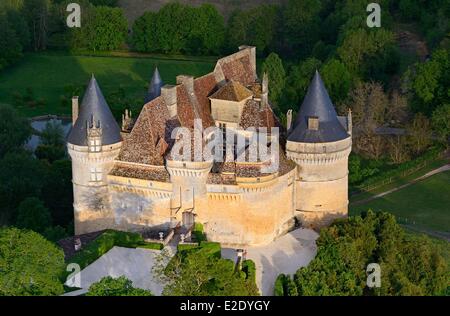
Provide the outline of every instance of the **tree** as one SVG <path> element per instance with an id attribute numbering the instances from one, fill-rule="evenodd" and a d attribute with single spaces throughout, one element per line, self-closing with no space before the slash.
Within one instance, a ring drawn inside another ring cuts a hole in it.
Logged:
<path id="1" fill-rule="evenodd" d="M 165 285 L 163 292 L 164 295 L 173 296 L 228 296 L 257 295 L 258 293 L 254 280 L 248 279 L 243 271 L 236 271 L 234 263 L 230 260 L 220 259 L 220 246 L 214 243 L 203 247 L 179 251 L 170 261 L 166 268 L 167 256 L 164 250 L 153 270 L 155 274 Z"/>
<path id="2" fill-rule="evenodd" d="M 49 210 L 45 207 L 42 201 L 35 197 L 31 197 L 26 199 L 20 203 L 18 209 L 18 213 L 16 223 L 17 227 L 22 228 L 29 229 L 41 234 L 49 227 L 51 226 L 51 218 Z"/>
<path id="3" fill-rule="evenodd" d="M 450 135 L 450 103 L 447 103 L 438 108 L 433 112 L 432 119 L 432 127 L 438 136 L 441 142 L 446 143 L 448 142 Z"/>
<path id="4" fill-rule="evenodd" d="M 256 46 L 258 53 L 263 53 L 273 43 L 278 27 L 278 14 L 276 6 L 262 5 L 246 11 L 235 11 L 229 19 L 227 33 L 228 45 L 229 51 L 235 51 L 236 48 L 244 43 L 250 45 Z"/>
<path id="5" fill-rule="evenodd" d="M 330 227 L 322 229 L 317 244 L 318 249 L 316 257 L 305 267 L 300 268 L 295 274 L 294 279 L 298 294 L 302 296 L 307 295 L 438 295 L 444 293 L 448 283 L 448 268 L 440 253 L 440 249 L 436 246 L 426 237 L 412 237 L 404 233 L 403 229 L 397 224 L 393 215 L 383 212 L 374 213 L 369 211 L 359 216 L 351 217 L 347 220 L 337 220 Z M 369 263 L 379 263 L 381 267 L 381 288 L 368 288 L 366 281 L 366 268 Z"/>
<path id="6" fill-rule="evenodd" d="M 50 210 L 52 219 L 54 224 L 67 228 L 68 231 L 71 231 L 70 225 L 73 219 L 73 198 L 72 175 L 72 168 L 70 160 L 59 160 L 53 162 L 50 166 L 49 171 L 43 179 L 44 184 L 41 191 L 41 198 L 49 209 Z"/>
<path id="7" fill-rule="evenodd" d="M 28 120 L 19 115 L 15 109 L 10 106 L 0 104 L 0 117 L 2 118 L 0 121 L 0 158 L 4 156 L 8 152 L 16 150 L 21 148 L 31 136 L 32 129 Z"/>
<path id="8" fill-rule="evenodd" d="M 289 72 L 286 82 L 286 86 L 283 93 L 281 97 L 282 108 L 283 112 L 290 108 L 297 109 L 305 96 L 310 83 L 315 71 L 320 68 L 321 61 L 315 58 L 309 58 L 296 65 L 292 66 Z"/>
<path id="9" fill-rule="evenodd" d="M 86 294 L 86 296 L 152 296 L 151 292 L 147 290 L 132 287 L 132 281 L 123 276 L 115 278 L 108 276 L 103 278 L 99 281 L 92 284 L 89 288 L 89 290 Z"/>
<path id="10" fill-rule="evenodd" d="M 131 39 L 131 42 L 135 50 L 142 52 L 154 52 L 158 51 L 160 47 L 159 43 L 159 39 L 156 32 L 157 16 L 157 12 L 147 11 L 142 16 L 135 20 L 133 27 L 133 31 Z"/>
<path id="11" fill-rule="evenodd" d="M 30 34 L 27 23 L 25 19 L 21 13 L 17 10 L 11 9 L 6 12 L 6 15 L 9 23 L 11 27 L 14 31 L 17 37 L 22 48 L 23 49 L 28 48 L 30 43 Z"/>
<path id="12" fill-rule="evenodd" d="M 408 142 L 406 137 L 402 135 L 394 135 L 387 138 L 387 150 L 390 158 L 392 162 L 398 164 L 407 161 L 409 158 L 409 153 Z"/>
<path id="13" fill-rule="evenodd" d="M 193 12 L 195 21 L 192 26 L 189 36 L 186 48 L 187 51 L 193 54 L 218 54 L 223 47 L 225 39 L 225 28 L 223 16 L 219 13 L 214 5 L 208 4 L 203 4 L 197 8 L 193 8 Z"/>
<path id="14" fill-rule="evenodd" d="M 430 145 L 432 133 L 429 120 L 425 115 L 419 113 L 414 116 L 413 120 L 411 123 L 407 128 L 409 139 L 413 148 L 413 152 L 416 154 L 420 154 Z"/>
<path id="15" fill-rule="evenodd" d="M 22 11 L 26 17 L 31 36 L 32 48 L 36 51 L 41 50 L 45 50 L 47 45 L 48 20 L 49 16 L 49 11 L 51 4 L 50 0 L 28 0 L 24 2 Z"/>
<path id="16" fill-rule="evenodd" d="M 40 144 L 35 151 L 35 155 L 40 159 L 45 159 L 52 163 L 53 161 L 63 159 L 65 155 L 64 129 L 60 122 L 53 120 L 48 122 L 47 122 L 45 127 L 40 133 Z"/>
<path id="17" fill-rule="evenodd" d="M 285 78 L 286 74 L 283 65 L 282 61 L 276 53 L 271 53 L 265 60 L 262 65 L 262 72 L 268 74 L 269 78 L 269 94 L 271 101 L 277 103 L 283 91 L 285 83 Z"/>
<path id="18" fill-rule="evenodd" d="M 113 8 L 105 6 L 100 6 L 95 8 L 92 20 L 85 26 L 86 30 L 84 35 L 87 39 L 87 45 L 89 49 L 96 51 L 96 50 L 105 51 L 117 49 L 124 43 L 128 32 L 128 25 L 122 9 L 118 8 Z"/>
<path id="19" fill-rule="evenodd" d="M 187 42 L 194 23 L 194 9 L 190 6 L 181 4 L 177 2 L 173 2 L 167 4 L 160 9 L 157 16 L 156 28 L 152 31 L 157 35 L 160 50 L 165 53 L 169 53 L 173 54 L 182 52 L 187 46 Z"/>
<path id="20" fill-rule="evenodd" d="M 47 122 L 44 129 L 41 131 L 40 136 L 40 140 L 42 144 L 46 145 L 57 146 L 61 146 L 65 144 L 64 139 L 64 129 L 62 125 L 59 121 L 54 120 L 50 120 L 52 121 Z"/>
<path id="21" fill-rule="evenodd" d="M 325 63 L 322 68 L 321 71 L 323 79 L 331 98 L 333 102 L 337 103 L 344 100 L 347 96 L 351 87 L 352 83 L 352 78 L 350 73 L 347 69 L 343 63 L 336 59 L 332 59 Z"/>
<path id="22" fill-rule="evenodd" d="M 39 144 L 34 153 L 37 158 L 41 160 L 46 160 L 50 163 L 52 163 L 57 160 L 63 159 L 66 155 L 65 148 L 64 146 L 59 146 L 45 145 Z"/>
<path id="23" fill-rule="evenodd" d="M 2 218 L 2 222 L 8 224 L 8 222 L 15 220 L 14 215 L 19 203 L 29 197 L 33 197 L 40 196 L 43 183 L 42 179 L 44 178 L 47 170 L 45 166 L 39 160 L 35 159 L 27 152 L 7 153 L 0 161 L 0 215 Z"/>
<path id="24" fill-rule="evenodd" d="M 5 67 L 19 59 L 22 55 L 22 47 L 18 36 L 12 26 L 9 22 L 7 16 L 4 14 L 0 14 L 0 70 Z"/>
<path id="25" fill-rule="evenodd" d="M 116 7 L 117 5 L 118 0 L 90 0 L 91 3 L 96 6 L 105 6 Z"/>
<path id="26" fill-rule="evenodd" d="M 450 83 L 450 54 L 447 50 L 441 49 L 434 52 L 430 61 L 415 65 L 416 70 L 410 81 L 409 87 L 409 91 L 412 92 L 411 98 L 412 104 L 412 109 L 416 112 L 421 112 L 429 116 L 430 116 L 435 109 L 443 104 L 450 103 L 450 95 L 449 91 Z"/>
<path id="27" fill-rule="evenodd" d="M 0 272 L 0 295 L 10 296 L 17 295 L 61 295 L 64 291 L 63 286 L 59 279 L 63 273 L 65 265 L 63 251 L 52 243 L 46 240 L 40 235 L 32 231 L 22 230 L 15 228 L 0 228 Z"/>
<path id="28" fill-rule="evenodd" d="M 321 10 L 322 5 L 320 0 L 289 0 L 283 9 L 284 33 L 285 40 L 291 48 L 291 50 L 296 52 L 300 57 L 304 57 L 308 56 L 314 44 L 318 41 L 320 22 L 320 18 L 319 14 Z"/>
<path id="29" fill-rule="evenodd" d="M 360 29 L 352 30 L 347 33 L 341 45 L 338 49 L 339 56 L 350 72 L 355 75 L 362 76 L 367 70 L 367 65 L 371 66 L 367 60 L 378 56 L 391 48 L 394 43 L 394 37 L 393 33 L 385 29 L 381 29 L 366 31 L 365 27 Z"/>

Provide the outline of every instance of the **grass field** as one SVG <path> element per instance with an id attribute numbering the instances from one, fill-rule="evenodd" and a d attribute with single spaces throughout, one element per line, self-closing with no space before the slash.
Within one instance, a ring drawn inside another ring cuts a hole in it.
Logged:
<path id="1" fill-rule="evenodd" d="M 407 218 L 409 223 L 414 222 L 415 226 L 424 229 L 445 232 L 450 232 L 450 171 L 446 171 L 435 175 L 397 191 L 371 201 L 361 205 L 353 206 L 350 205 L 350 214 L 354 215 L 366 210 L 371 209 L 375 211 L 382 210 L 387 211 L 403 219 Z"/>
<path id="2" fill-rule="evenodd" d="M 146 88 L 149 82 L 155 66 L 157 66 L 165 83 L 174 84 L 178 74 L 187 74 L 197 76 L 205 74 L 213 70 L 214 63 L 210 61 L 203 61 L 175 60 L 152 58 L 108 57 L 73 56 L 60 53 L 39 53 L 35 54 L 28 54 L 18 63 L 11 67 L 0 72 L 0 103 L 15 104 L 13 95 L 17 92 L 24 95 L 27 88 L 31 88 L 36 99 L 41 98 L 45 99 L 46 105 L 37 107 L 23 106 L 18 108 L 25 116 L 32 116 L 46 114 L 69 114 L 71 110 L 70 105 L 63 106 L 59 98 L 66 93 L 67 87 L 74 86 L 83 86 L 87 84 L 92 73 L 95 75 L 105 96 L 117 91 L 119 87 L 123 88 L 127 98 L 135 99 L 144 98 Z M 109 104 L 113 108 L 117 105 Z"/>

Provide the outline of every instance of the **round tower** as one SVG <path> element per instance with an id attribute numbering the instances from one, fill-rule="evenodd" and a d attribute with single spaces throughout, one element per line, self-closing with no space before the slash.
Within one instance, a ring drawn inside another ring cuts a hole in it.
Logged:
<path id="1" fill-rule="evenodd" d="M 288 136 L 286 147 L 287 156 L 297 164 L 297 171 L 295 185 L 295 215 L 305 227 L 320 227 L 330 224 L 335 218 L 348 216 L 348 157 L 351 151 L 351 117 L 338 117 L 320 76 L 317 70 L 309 87 L 303 103 Z"/>
<path id="2" fill-rule="evenodd" d="M 72 105 L 75 109 L 72 113 L 79 113 L 78 117 L 73 118 L 73 126 L 68 136 L 67 142 L 68 150 L 72 163 L 72 176 L 74 200 L 74 216 L 75 234 L 82 234 L 113 227 L 114 223 L 114 217 L 110 207 L 107 180 L 107 175 L 113 167 L 114 161 L 119 154 L 122 143 L 120 129 L 110 110 L 94 76 L 92 76 L 79 110 L 76 98 Z"/>
<path id="3" fill-rule="evenodd" d="M 197 126 L 197 129 L 182 129 L 176 140 L 171 152 L 166 158 L 166 168 L 169 174 L 172 185 L 171 212 L 171 220 L 173 225 L 180 223 L 186 228 L 190 228 L 194 223 L 196 216 L 207 200 L 207 190 L 206 185 L 209 173 L 212 167 L 212 161 L 205 161 L 203 158 L 203 147 L 204 145 L 200 130 Z"/>

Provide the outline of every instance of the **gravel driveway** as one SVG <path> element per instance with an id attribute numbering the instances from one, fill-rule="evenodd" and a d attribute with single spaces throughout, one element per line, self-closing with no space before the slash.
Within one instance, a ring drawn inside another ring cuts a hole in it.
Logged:
<path id="1" fill-rule="evenodd" d="M 274 283 L 278 275 L 282 273 L 293 275 L 301 266 L 307 266 L 311 260 L 316 256 L 316 246 L 315 241 L 318 237 L 317 233 L 310 229 L 299 228 L 277 239 L 268 245 L 260 247 L 251 247 L 247 248 L 247 259 L 254 260 L 256 267 L 256 282 L 263 296 L 273 296 Z M 222 248 L 222 258 L 231 259 L 236 262 L 236 250 L 229 248 Z"/>

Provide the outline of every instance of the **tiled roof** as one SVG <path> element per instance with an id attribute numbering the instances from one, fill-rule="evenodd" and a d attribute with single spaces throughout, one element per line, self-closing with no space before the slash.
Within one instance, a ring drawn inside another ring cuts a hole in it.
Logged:
<path id="1" fill-rule="evenodd" d="M 144 106 L 130 134 L 124 142 L 120 155 L 118 160 L 153 165 L 164 165 L 164 160 L 160 150 L 157 149 L 158 140 L 162 137 L 169 146 L 174 142 L 171 139 L 171 132 L 174 127 L 179 126 L 179 122 L 169 119 L 169 113 L 162 97 L 158 97 Z"/>
<path id="2" fill-rule="evenodd" d="M 165 168 L 161 167 L 141 166 L 126 164 L 118 162 L 114 166 L 112 170 L 111 170 L 109 174 L 115 176 L 130 178 L 138 179 L 155 181 L 164 182 L 169 182 L 169 174 Z"/>
<path id="3" fill-rule="evenodd" d="M 122 141 L 119 127 L 113 116 L 109 107 L 94 76 L 92 76 L 87 88 L 80 107 L 79 114 L 75 124 L 69 133 L 67 141 L 71 144 L 82 146 L 87 146 L 87 122 L 91 125 L 100 123 L 100 127 L 102 128 L 102 145 L 109 145 Z"/>
<path id="4" fill-rule="evenodd" d="M 211 115 L 209 98 L 219 97 L 227 100 L 240 101 L 248 97 L 260 95 L 261 85 L 255 82 L 255 75 L 251 63 L 250 55 L 241 51 L 236 58 L 223 58 L 218 63 L 220 75 L 214 72 L 195 79 L 192 88 L 183 83 L 176 86 L 177 99 L 177 116 L 171 119 L 163 97 L 159 96 L 145 104 L 130 133 L 126 135 L 119 158 L 110 174 L 119 176 L 159 181 L 169 181 L 169 175 L 163 167 L 166 159 L 171 159 L 170 154 L 174 141 L 171 137 L 172 130 L 176 127 L 183 126 L 192 130 L 195 118 L 201 118 L 204 128 L 214 125 L 214 121 Z M 260 101 L 252 99 L 245 103 L 240 123 L 241 127 L 269 127 L 279 126 L 279 122 L 268 104 L 261 107 Z M 208 177 L 207 183 L 235 184 L 235 177 L 228 174 L 235 172 L 242 176 L 251 177 L 261 176 L 260 166 L 233 163 L 217 163 Z M 293 167 L 285 157 L 280 146 L 280 173 L 290 171 Z M 224 76 L 228 83 L 219 90 L 217 80 Z M 193 146 L 191 146 L 191 158 L 194 158 Z M 135 165 L 142 164 L 147 166 Z"/>
<path id="5" fill-rule="evenodd" d="M 214 126 L 214 121 L 211 115 L 210 101 L 208 97 L 216 91 L 216 86 L 217 84 L 213 73 L 209 74 L 194 80 L 194 90 L 197 97 L 199 108 L 200 115 L 202 119 L 203 125 L 205 127 Z"/>
<path id="6" fill-rule="evenodd" d="M 254 128 L 263 127 L 271 128 L 276 126 L 276 122 L 273 111 L 271 109 L 268 105 L 264 106 L 260 109 L 261 102 L 252 99 L 247 101 L 244 107 L 239 124 L 242 128 L 246 129 L 250 127 L 256 127 Z"/>
<path id="7" fill-rule="evenodd" d="M 222 62 L 221 67 L 226 80 L 232 80 L 237 81 L 246 86 L 252 84 L 255 80 L 253 72 L 249 55 L 245 55 L 240 58 L 234 59 L 227 62 Z"/>
<path id="8" fill-rule="evenodd" d="M 331 101 L 324 84 L 317 70 L 311 82 L 294 124 L 292 132 L 288 137 L 288 140 L 293 142 L 316 143 L 333 142 L 347 138 L 349 135 L 337 118 L 337 114 Z M 312 117 L 318 118 L 318 129 L 313 130 L 308 128 L 308 119 Z"/>
<path id="9" fill-rule="evenodd" d="M 231 80 L 216 92 L 209 97 L 212 99 L 218 99 L 239 102 L 253 95 L 251 91 L 238 82 Z"/>

